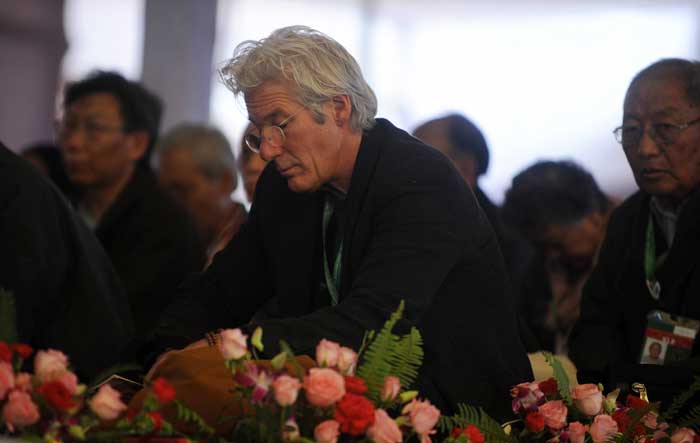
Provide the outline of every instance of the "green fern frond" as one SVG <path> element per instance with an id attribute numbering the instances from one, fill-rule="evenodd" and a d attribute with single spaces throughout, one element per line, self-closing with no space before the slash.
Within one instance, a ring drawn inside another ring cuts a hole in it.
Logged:
<path id="1" fill-rule="evenodd" d="M 484 436 L 486 442 L 493 443 L 513 443 L 516 441 L 514 437 L 506 434 L 500 424 L 486 413 L 483 409 L 463 404 L 458 404 L 458 412 L 452 416 L 441 416 L 438 422 L 438 428 L 442 434 L 448 434 L 456 427 L 463 428 L 470 424 L 476 426 Z"/>
<path id="2" fill-rule="evenodd" d="M 399 343 L 399 338 L 391 332 L 403 313 L 404 307 L 404 303 L 402 300 L 397 310 L 391 315 L 380 332 L 374 335 L 373 339 L 364 352 L 363 361 L 357 370 L 357 375 L 365 380 L 368 387 L 368 391 L 367 396 L 376 403 L 380 400 L 380 394 L 386 376 L 393 375 L 391 357 Z"/>
<path id="3" fill-rule="evenodd" d="M 189 424 L 193 425 L 198 433 L 209 435 L 214 435 L 215 433 L 214 429 L 209 426 L 200 415 L 190 409 L 178 400 L 173 400 L 177 410 L 177 419 Z"/>
<path id="4" fill-rule="evenodd" d="M 391 360 L 393 375 L 399 378 L 401 385 L 405 389 L 410 389 L 416 379 L 423 360 L 422 337 L 419 331 L 415 328 L 411 328 L 410 333 L 400 338 L 392 354 Z"/>
<path id="5" fill-rule="evenodd" d="M 700 392 L 700 376 L 696 376 L 694 381 L 686 391 L 680 394 L 674 398 L 671 404 L 667 410 L 659 417 L 659 422 L 670 421 L 687 402 L 698 392 Z"/>
<path id="6" fill-rule="evenodd" d="M 16 343 L 18 339 L 18 336 L 16 328 L 16 318 L 15 299 L 12 293 L 0 287 L 0 340 L 9 343 Z"/>
<path id="7" fill-rule="evenodd" d="M 570 382 L 567 374 L 559 360 L 549 352 L 542 352 L 545 360 L 553 370 L 553 375 L 557 383 L 558 390 L 560 395 L 567 405 L 572 405 L 572 400 L 570 390 Z"/>
<path id="8" fill-rule="evenodd" d="M 696 430 L 700 429 L 700 404 L 694 407 L 679 421 L 678 426 L 683 427 L 690 427 Z"/>

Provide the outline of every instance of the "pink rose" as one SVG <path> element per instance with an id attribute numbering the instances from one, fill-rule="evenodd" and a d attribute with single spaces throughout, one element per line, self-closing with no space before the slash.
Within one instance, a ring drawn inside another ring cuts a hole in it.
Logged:
<path id="1" fill-rule="evenodd" d="M 385 379 L 381 394 L 381 401 L 391 401 L 395 399 L 398 395 L 400 391 L 401 387 L 400 381 L 397 377 L 393 376 L 387 376 Z"/>
<path id="2" fill-rule="evenodd" d="M 374 424 L 369 427 L 367 431 L 367 435 L 374 443 L 400 443 L 404 440 L 400 429 L 396 422 L 382 409 L 375 409 L 375 419 Z"/>
<path id="3" fill-rule="evenodd" d="M 350 348 L 346 347 L 340 347 L 337 364 L 338 368 L 343 374 L 350 375 L 354 374 L 355 369 L 358 357 L 356 352 Z"/>
<path id="4" fill-rule="evenodd" d="M 32 400 L 28 393 L 19 390 L 15 390 L 9 393 L 7 404 L 3 407 L 2 416 L 10 432 L 14 432 L 14 426 L 23 427 L 32 425 L 39 421 L 40 415 L 37 405 Z"/>
<path id="5" fill-rule="evenodd" d="M 585 415 L 590 416 L 597 415 L 601 411 L 603 400 L 603 396 L 598 386 L 594 384 L 582 384 L 575 387 L 571 395 L 578 410 Z"/>
<path id="6" fill-rule="evenodd" d="M 410 403 L 405 406 L 402 412 L 404 414 L 408 414 L 412 426 L 417 434 L 422 436 L 436 433 L 433 429 L 437 422 L 440 416 L 440 411 L 427 400 L 421 401 L 414 398 Z"/>
<path id="7" fill-rule="evenodd" d="M 586 428 L 582 423 L 578 422 L 573 422 L 569 424 L 568 431 L 570 443 L 584 443 L 585 438 Z"/>
<path id="8" fill-rule="evenodd" d="M 301 382 L 296 378 L 286 375 L 281 375 L 273 381 L 272 386 L 274 393 L 275 399 L 280 406 L 288 406 L 293 404 L 297 401 L 298 392 L 301 387 Z"/>
<path id="9" fill-rule="evenodd" d="M 15 387 L 26 392 L 32 392 L 32 378 L 31 374 L 24 372 L 20 372 L 15 377 Z"/>
<path id="10" fill-rule="evenodd" d="M 602 414 L 595 416 L 594 420 L 590 427 L 589 432 L 594 443 L 604 443 L 613 435 L 618 432 L 618 425 L 610 415 Z"/>
<path id="11" fill-rule="evenodd" d="M 644 416 L 643 421 L 644 425 L 648 428 L 652 429 L 656 429 L 658 425 L 658 415 L 655 411 L 650 411 Z"/>
<path id="12" fill-rule="evenodd" d="M 304 380 L 303 386 L 307 398 L 312 405 L 322 407 L 326 407 L 335 403 L 345 395 L 345 388 L 343 376 L 333 369 L 323 368 L 312 368 Z"/>
<path id="13" fill-rule="evenodd" d="M 247 336 L 243 334 L 240 329 L 236 328 L 237 329 L 227 329 L 220 332 L 220 340 L 217 345 L 222 355 L 225 360 L 238 360 L 247 354 Z"/>
<path id="14" fill-rule="evenodd" d="M 554 430 L 559 430 L 566 426 L 566 420 L 568 411 L 567 408 L 561 400 L 547 402 L 539 407 L 539 413 L 543 416 L 546 426 Z"/>
<path id="15" fill-rule="evenodd" d="M 327 420 L 317 425 L 314 431 L 314 437 L 317 443 L 336 443 L 339 435 L 339 428 L 340 424 L 335 420 Z"/>
<path id="16" fill-rule="evenodd" d="M 15 379 L 14 372 L 12 366 L 8 363 L 0 360 L 0 400 L 3 400 L 5 396 L 15 385 Z"/>
<path id="17" fill-rule="evenodd" d="M 107 384 L 103 384 L 97 392 L 88 402 L 90 408 L 100 419 L 109 421 L 118 418 L 121 413 L 127 409 L 127 405 L 122 402 L 120 397 L 120 393 Z"/>
<path id="18" fill-rule="evenodd" d="M 319 366 L 331 367 L 335 367 L 337 365 L 340 351 L 340 347 L 337 343 L 324 339 L 322 339 L 318 344 L 316 348 L 316 360 Z"/>
<path id="19" fill-rule="evenodd" d="M 75 395 L 77 391 L 78 381 L 77 377 L 72 371 L 66 371 L 54 379 L 62 383 L 66 388 L 71 395 Z"/>
<path id="20" fill-rule="evenodd" d="M 695 433 L 691 428 L 683 427 L 676 430 L 671 436 L 671 443 L 693 443 Z"/>
<path id="21" fill-rule="evenodd" d="M 38 380 L 41 384 L 51 381 L 60 374 L 66 371 L 68 366 L 68 357 L 60 351 L 51 349 L 44 351 L 38 351 L 34 360 L 34 372 Z"/>

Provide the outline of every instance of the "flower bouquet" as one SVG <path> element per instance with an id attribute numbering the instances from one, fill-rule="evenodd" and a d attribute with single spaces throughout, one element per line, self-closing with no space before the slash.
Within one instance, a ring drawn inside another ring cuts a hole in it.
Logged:
<path id="1" fill-rule="evenodd" d="M 93 395 L 89 395 L 90 390 L 84 385 L 79 383 L 76 374 L 70 370 L 68 357 L 58 350 L 37 351 L 33 361 L 33 373 L 23 372 L 24 362 L 34 354 L 34 349 L 24 344 L 10 344 L 0 341 L 0 433 L 28 440 L 55 443 L 67 441 L 128 441 L 128 437 L 139 436 L 139 441 L 164 441 L 163 436 L 170 442 L 182 443 L 190 441 L 188 437 L 176 431 L 170 423 L 163 418 L 159 409 L 174 400 L 175 392 L 168 382 L 163 379 L 157 379 L 151 384 L 147 398 L 140 410 L 129 410 L 120 397 L 120 393 L 107 384 L 101 385 Z"/>

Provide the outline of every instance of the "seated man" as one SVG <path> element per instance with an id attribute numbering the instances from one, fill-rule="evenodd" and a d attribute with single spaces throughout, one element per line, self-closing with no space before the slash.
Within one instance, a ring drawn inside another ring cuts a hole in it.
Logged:
<path id="1" fill-rule="evenodd" d="M 592 268 L 605 233 L 608 218 L 612 206 L 591 175 L 575 163 L 564 161 L 541 161 L 520 172 L 512 181 L 512 186 L 506 193 L 503 209 L 504 220 L 532 244 L 536 251 L 518 291 L 518 311 L 539 342 L 542 349 L 559 354 L 566 354 L 568 350 L 567 340 L 574 324 L 578 318 L 582 288 Z"/>
<path id="2" fill-rule="evenodd" d="M 87 381 L 118 362 L 120 352 L 132 337 L 133 327 L 126 294 L 108 258 L 97 240 L 76 215 L 58 189 L 33 165 L 17 156 L 0 144 L 0 278 L 0 288 L 12 293 L 15 301 L 15 326 L 19 341 L 38 349 L 54 348 L 65 352 L 77 373 Z"/>
<path id="3" fill-rule="evenodd" d="M 156 320 L 172 298 L 173 291 L 188 273 L 201 270 L 203 263 L 203 253 L 193 224 L 184 210 L 158 187 L 156 179 L 147 167 L 146 158 L 157 137 L 161 111 L 160 101 L 138 84 L 127 80 L 115 73 L 99 72 L 89 77 L 66 87 L 64 102 L 64 116 L 59 126 L 57 136 L 69 177 L 76 190 L 74 198 L 77 210 L 101 242 L 125 287 L 134 318 L 137 336 L 145 336 L 154 327 Z"/>
<path id="4" fill-rule="evenodd" d="M 500 416 L 509 416 L 508 388 L 532 377 L 527 358 L 518 335 L 514 309 L 507 302 L 505 269 L 495 236 L 469 188 L 448 159 L 383 119 L 375 119 L 377 101 L 354 58 L 334 40 L 305 26 L 279 29 L 263 40 L 243 42 L 221 73 L 232 92 L 243 95 L 254 131 L 246 137 L 246 144 L 269 162 L 258 183 L 250 217 L 226 248 L 216 257 L 207 271 L 181 288 L 177 302 L 168 309 L 158 330 L 162 347 L 200 339 L 207 331 L 217 328 L 241 326 L 248 331 L 259 325 L 264 329 L 265 357 L 275 356 L 282 338 L 299 354 L 312 354 L 321 337 L 358 349 L 366 330 L 378 330 L 403 299 L 407 303 L 401 329 L 414 325 L 423 333 L 425 357 L 417 388 L 448 414 L 459 401 L 479 405 Z M 195 346 L 206 346 L 204 339 Z"/>
<path id="5" fill-rule="evenodd" d="M 154 159 L 160 184 L 174 196 L 189 212 L 197 226 L 200 237 L 206 247 L 207 263 L 211 263 L 211 258 L 226 245 L 248 216 L 243 205 L 232 200 L 231 196 L 238 184 L 236 162 L 231 147 L 226 138 L 219 130 L 208 126 L 193 124 L 182 124 L 172 129 L 162 137 L 156 146 Z"/>
<path id="6" fill-rule="evenodd" d="M 579 378 L 625 385 L 636 381 L 647 384 L 650 400 L 665 400 L 688 387 L 694 374 L 700 373 L 698 339 L 690 340 L 693 322 L 689 321 L 681 341 L 659 331 L 658 325 L 681 320 L 678 316 L 700 320 L 700 258 L 700 131 L 700 62 L 669 58 L 650 65 L 635 76 L 626 92 L 622 125 L 613 132 L 621 144 L 640 190 L 613 212 L 598 261 L 584 289 L 580 319 L 571 336 L 570 355 L 579 369 Z M 641 364 L 654 337 L 666 337 L 665 365 Z"/>

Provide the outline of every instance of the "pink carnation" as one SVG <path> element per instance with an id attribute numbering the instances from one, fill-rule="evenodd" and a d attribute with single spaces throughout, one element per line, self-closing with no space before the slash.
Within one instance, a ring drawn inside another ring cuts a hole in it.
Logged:
<path id="1" fill-rule="evenodd" d="M 340 423 L 335 420 L 326 420 L 316 426 L 314 432 L 314 437 L 317 443 L 337 443 L 339 432 Z"/>
<path id="2" fill-rule="evenodd" d="M 334 367 L 338 364 L 338 360 L 340 351 L 340 344 L 324 339 L 322 339 L 318 344 L 316 348 L 316 360 L 319 366 L 326 367 Z"/>
<path id="3" fill-rule="evenodd" d="M 539 407 L 539 413 L 543 416 L 546 426 L 554 430 L 559 430 L 566 426 L 566 420 L 568 411 L 562 400 L 556 400 L 547 402 Z"/>
<path id="4" fill-rule="evenodd" d="M 51 381 L 58 377 L 66 371 L 68 367 L 68 357 L 60 351 L 51 349 L 44 351 L 38 351 L 34 359 L 34 373 L 41 385 L 42 384 Z"/>
<path id="5" fill-rule="evenodd" d="M 272 387 L 274 391 L 275 399 L 280 406 L 288 406 L 293 404 L 297 401 L 298 392 L 301 387 L 301 382 L 296 378 L 286 375 L 281 375 L 272 382 Z"/>
<path id="6" fill-rule="evenodd" d="M 594 384 L 582 384 L 573 389 L 572 397 L 577 408 L 583 415 L 592 416 L 596 415 L 601 411 L 603 400 L 603 396 L 598 386 Z"/>
<path id="7" fill-rule="evenodd" d="M 376 409 L 374 424 L 369 427 L 367 431 L 367 436 L 375 443 L 400 443 L 404 440 L 400 429 L 396 422 L 382 409 Z"/>
<path id="8" fill-rule="evenodd" d="M 91 409 L 97 416 L 103 420 L 113 420 L 119 417 L 120 414 L 128 408 L 121 400 L 120 393 L 107 384 L 103 384 L 97 392 L 88 402 Z"/>
<path id="9" fill-rule="evenodd" d="M 40 415 L 38 407 L 32 400 L 28 393 L 19 390 L 15 390 L 9 393 L 7 404 L 3 407 L 2 416 L 10 432 L 14 432 L 15 427 L 24 427 L 32 425 L 39 421 Z"/>
<path id="10" fill-rule="evenodd" d="M 12 366 L 8 363 L 0 360 L 0 401 L 4 399 L 6 395 L 15 385 L 15 381 L 14 372 Z"/>
<path id="11" fill-rule="evenodd" d="M 327 407 L 332 405 L 341 399 L 345 394 L 345 388 L 343 376 L 333 369 L 323 368 L 313 368 L 309 370 L 309 374 L 305 377 L 303 385 L 305 392 L 307 398 L 312 405 L 322 407 Z"/>
<path id="12" fill-rule="evenodd" d="M 609 440 L 609 438 L 618 432 L 618 426 L 614 419 L 610 415 L 600 414 L 595 417 L 593 422 L 590 427 L 589 432 L 594 443 L 603 443 Z"/>
<path id="13" fill-rule="evenodd" d="M 216 344 L 225 360 L 238 360 L 247 354 L 247 336 L 243 334 L 240 329 L 236 328 L 237 329 L 227 329 L 220 332 L 220 341 Z"/>

